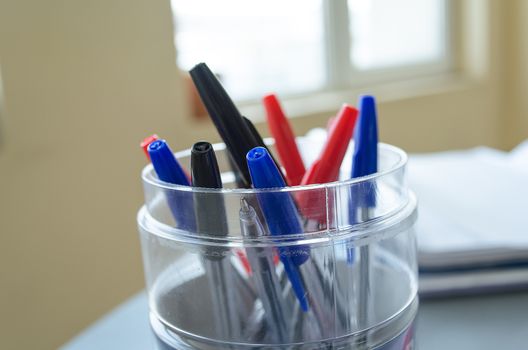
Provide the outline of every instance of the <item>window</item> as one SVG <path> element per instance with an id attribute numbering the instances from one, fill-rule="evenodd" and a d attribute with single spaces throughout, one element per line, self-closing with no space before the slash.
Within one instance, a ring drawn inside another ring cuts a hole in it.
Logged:
<path id="1" fill-rule="evenodd" d="M 266 92 L 273 91 L 283 95 L 296 95 L 335 88 L 351 88 L 367 81 L 396 79 L 446 69 L 449 56 L 447 16 L 447 0 L 290 0 L 286 1 L 274 0 L 259 1 L 229 0 L 220 1 L 210 0 L 172 0 L 175 23 L 175 36 L 178 64 L 182 69 L 188 70 L 198 62 L 205 62 L 218 74 L 229 93 L 238 101 L 257 98 Z"/>

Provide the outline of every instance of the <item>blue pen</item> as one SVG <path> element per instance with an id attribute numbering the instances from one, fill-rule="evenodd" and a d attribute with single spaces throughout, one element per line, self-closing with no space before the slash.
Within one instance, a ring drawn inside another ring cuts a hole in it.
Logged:
<path id="1" fill-rule="evenodd" d="M 377 119 L 376 106 L 374 96 L 366 95 L 360 97 L 359 105 L 360 113 L 354 133 L 354 150 L 352 160 L 352 166 L 351 177 L 356 178 L 370 175 L 377 172 L 378 164 L 378 140 Z M 368 208 L 375 207 L 376 201 L 376 187 L 374 183 L 368 182 L 354 185 L 351 190 L 351 197 L 349 211 L 349 223 L 354 224 L 368 219 Z M 349 262 L 353 257 L 349 256 Z M 353 254 L 351 250 L 348 254 Z"/>
<path id="2" fill-rule="evenodd" d="M 370 175 L 377 172 L 378 164 L 378 139 L 377 118 L 375 100 L 373 96 L 366 95 L 360 97 L 359 107 L 360 113 L 354 136 L 354 150 L 351 177 L 354 178 Z M 361 192 L 361 194 L 358 199 L 362 207 L 371 207 L 375 206 L 375 194 L 370 187 Z"/>
<path id="3" fill-rule="evenodd" d="M 279 247 L 279 255 L 293 290 L 300 303 L 301 308 L 304 312 L 308 311 L 308 301 L 315 317 L 316 323 L 312 325 L 312 331 L 323 337 L 331 336 L 336 330 L 340 330 L 345 316 L 342 311 L 347 309 L 341 306 L 341 301 L 333 299 L 332 289 L 321 275 L 314 260 L 307 261 L 310 257 L 310 247 L 306 245 L 286 247 Z M 274 236 L 303 233 L 297 208 L 290 194 L 286 192 L 271 191 L 269 192 L 262 192 L 257 195 L 259 203 L 263 211 L 269 231 Z M 285 181 L 267 150 L 262 147 L 255 147 L 247 155 L 247 162 L 251 179 L 255 188 L 281 188 L 286 187 Z M 329 303 L 335 303 L 335 307 L 331 308 L 325 307 Z"/>
<path id="4" fill-rule="evenodd" d="M 165 140 L 156 140 L 148 145 L 148 152 L 157 175 L 160 180 L 172 184 L 190 186 L 190 182 L 182 168 Z M 192 192 L 186 192 L 167 190 L 167 199 L 169 207 L 176 222 L 178 228 L 188 231 L 194 231 L 196 227 L 195 220 L 192 197 Z"/>
<path id="5" fill-rule="evenodd" d="M 354 150 L 351 177 L 355 178 L 370 175 L 377 172 L 378 166 L 378 137 L 377 120 L 375 100 L 373 96 L 366 95 L 360 97 L 359 105 L 360 113 L 354 136 Z M 351 195 L 349 223 L 354 223 L 367 221 L 370 216 L 369 209 L 375 207 L 376 201 L 376 188 L 375 183 L 367 182 L 366 183 L 358 184 L 353 187 Z M 360 275 L 359 300 L 367 301 L 371 288 L 370 271 L 370 253 L 368 245 L 364 245 L 359 248 L 360 264 Z M 368 324 L 369 307 L 368 302 L 364 302 L 359 304 L 358 313 L 358 322 L 360 327 L 364 326 Z M 348 249 L 348 262 L 352 263 L 354 259 L 353 249 Z"/>
<path id="6" fill-rule="evenodd" d="M 272 235 L 277 236 L 302 233 L 302 229 L 299 220 L 297 209 L 289 193 L 285 192 L 263 192 L 258 195 L 258 200 L 264 213 L 269 230 Z M 282 176 L 267 150 L 262 147 L 256 147 L 249 151 L 246 158 L 251 178 L 254 188 L 278 188 L 287 187 Z M 305 290 L 299 269 L 299 266 L 305 262 L 309 257 L 309 247 L 279 247 L 279 255 L 292 286 L 292 288 L 299 301 L 303 311 L 308 311 L 308 303 Z"/>

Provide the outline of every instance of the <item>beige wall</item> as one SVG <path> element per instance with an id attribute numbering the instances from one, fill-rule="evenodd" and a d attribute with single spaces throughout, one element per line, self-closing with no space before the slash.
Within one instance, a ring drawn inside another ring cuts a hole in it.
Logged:
<path id="1" fill-rule="evenodd" d="M 506 33 L 503 38 L 507 46 L 508 64 L 504 65 L 503 93 L 503 109 L 501 110 L 500 117 L 505 123 L 502 142 L 506 148 L 510 148 L 516 145 L 519 141 L 528 137 L 528 100 L 527 96 L 528 90 L 528 23 L 526 20 L 528 13 L 528 1 L 519 0 L 515 1 L 505 1 L 508 21 L 508 25 L 506 28 Z"/>
<path id="2" fill-rule="evenodd" d="M 4 142 L 0 149 L 0 349 L 49 349 L 57 347 L 111 308 L 142 288 L 143 280 L 139 248 L 135 225 L 135 214 L 142 200 L 139 172 L 145 161 L 136 144 L 146 134 L 156 131 L 168 139 L 175 148 L 189 147 L 196 139 L 219 140 L 208 122 L 193 122 L 188 115 L 175 65 L 169 0 L 60 1 L 4 0 L 0 4 L 0 58 L 6 106 L 0 126 Z M 380 105 L 382 139 L 413 151 L 428 151 L 485 144 L 500 147 L 510 147 L 528 135 L 527 102 L 522 96 L 528 83 L 528 71 L 524 65 L 528 57 L 528 26 L 521 17 L 528 14 L 528 4 L 521 0 L 512 1 L 505 5 L 493 0 L 481 17 L 466 14 L 457 43 L 461 48 L 457 62 L 461 75 L 460 82 L 414 97 L 387 100 Z M 294 119 L 294 128 L 300 134 L 312 127 L 324 125 L 329 113 Z M 470 0 L 467 7 L 486 2 Z"/>
<path id="3" fill-rule="evenodd" d="M 145 161 L 137 143 L 147 134 L 157 130 L 180 147 L 191 143 L 197 137 L 191 132 L 180 132 L 187 124 L 178 83 L 172 39 L 172 26 L 168 1 L 31 1 L 10 0 L 0 2 L 0 52 L 6 108 L 3 126 L 5 142 L 0 152 L 0 314 L 0 349 L 52 349 L 64 342 L 112 307 L 142 288 L 143 280 L 135 220 L 135 214 L 141 203 L 139 172 Z"/>

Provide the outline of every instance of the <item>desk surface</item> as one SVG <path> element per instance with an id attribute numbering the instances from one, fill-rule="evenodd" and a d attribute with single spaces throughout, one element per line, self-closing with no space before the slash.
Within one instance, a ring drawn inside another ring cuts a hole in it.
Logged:
<path id="1" fill-rule="evenodd" d="M 528 293 L 518 293 L 487 296 L 422 301 L 418 313 L 416 341 L 418 350 L 470 349 L 489 350 L 528 349 Z M 146 295 L 142 293 L 132 298 L 98 321 L 62 348 L 62 350 L 114 350 L 118 349 L 137 350 L 153 349 L 153 340 L 148 323 L 148 311 Z"/>

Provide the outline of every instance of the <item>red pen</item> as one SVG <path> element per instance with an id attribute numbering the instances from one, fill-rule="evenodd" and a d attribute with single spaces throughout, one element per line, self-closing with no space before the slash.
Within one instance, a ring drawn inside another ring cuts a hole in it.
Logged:
<path id="1" fill-rule="evenodd" d="M 153 135 L 146 137 L 140 144 L 140 146 L 143 150 L 148 160 L 150 161 L 150 156 L 148 152 L 148 146 L 153 142 L 159 139 L 158 135 L 157 134 L 153 134 Z M 190 183 L 191 179 L 191 178 L 186 169 L 183 169 L 186 175 L 189 180 Z"/>
<path id="2" fill-rule="evenodd" d="M 275 139 L 276 146 L 281 162 L 285 169 L 286 173 L 286 179 L 289 186 L 299 185 L 305 172 L 305 167 L 296 144 L 294 134 L 288 121 L 282 110 L 277 98 L 274 94 L 270 94 L 263 97 L 263 102 L 266 112 L 268 124 L 271 133 Z"/>
<path id="3" fill-rule="evenodd" d="M 150 157 L 147 149 L 150 144 L 151 143 L 159 138 L 158 135 L 154 134 L 153 135 L 146 137 L 140 144 L 140 146 L 143 150 L 148 160 L 150 161 Z"/>
<path id="4" fill-rule="evenodd" d="M 301 185 L 319 184 L 337 181 L 339 174 L 339 170 L 353 133 L 358 114 L 358 110 L 348 105 L 344 104 L 335 119 L 330 128 L 327 140 L 319 157 L 310 167 L 306 172 L 301 181 Z M 304 216 L 310 219 L 316 219 L 321 222 L 326 218 L 326 210 L 322 209 L 326 202 L 326 195 L 321 190 L 314 190 L 314 192 L 303 192 L 298 198 L 299 209 L 303 212 Z"/>

